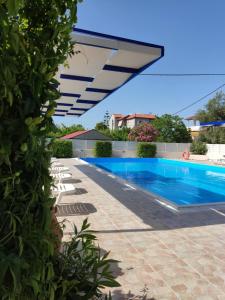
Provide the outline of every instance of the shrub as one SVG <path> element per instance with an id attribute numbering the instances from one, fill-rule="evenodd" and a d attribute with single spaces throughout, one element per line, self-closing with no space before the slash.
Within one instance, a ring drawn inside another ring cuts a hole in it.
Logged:
<path id="1" fill-rule="evenodd" d="M 157 142 L 176 143 L 188 143 L 192 141 L 192 140 L 190 132 L 185 125 L 180 117 L 168 114 L 165 114 L 160 117 L 157 117 L 152 123 L 153 126 L 158 130 L 159 134 L 157 138 Z"/>
<path id="2" fill-rule="evenodd" d="M 204 142 L 208 144 L 225 144 L 225 128 L 223 127 L 210 127 L 205 130 L 200 132 L 200 134 L 198 138 L 198 141 Z"/>
<path id="3" fill-rule="evenodd" d="M 56 225 L 52 221 L 52 207 L 55 200 L 52 196 L 51 189 L 52 181 L 49 170 L 50 164 L 50 149 L 46 142 L 56 102 L 60 95 L 57 88 L 59 84 L 55 78 L 59 65 L 63 64 L 69 54 L 73 54 L 73 44 L 70 40 L 72 28 L 76 22 L 77 0 L 58 1 L 54 0 L 40 1 L 6 0 L 8 1 L 0 1 L 0 64 L 1 68 L 0 77 L 0 195 L 1 202 L 0 217 L 0 299 L 22 300 L 67 299 L 59 293 L 60 287 L 65 294 L 77 284 L 76 280 L 69 280 L 72 268 L 63 269 L 63 279 L 58 277 L 60 273 L 56 261 L 59 257 L 55 247 L 56 237 L 52 227 Z M 94 274 L 92 285 L 95 295 L 101 286 L 116 285 L 111 279 L 105 259 L 97 257 L 98 252 L 90 249 L 91 240 L 80 235 L 77 250 L 82 244 L 87 264 L 82 265 L 87 274 Z M 78 297 L 90 293 L 86 277 L 80 276 L 79 287 L 76 292 Z M 92 268 L 101 263 L 105 270 L 98 270 L 106 278 L 105 282 L 95 274 L 95 270 L 88 268 L 88 259 Z M 66 251 L 64 259 L 66 260 L 66 254 L 72 256 L 70 251 Z M 43 105 L 47 108 L 46 113 L 42 111 Z M 79 269 L 79 275 L 82 275 L 83 269 Z M 82 255 L 78 251 L 76 255 Z M 75 295 L 74 299 L 78 299 Z"/>
<path id="4" fill-rule="evenodd" d="M 52 144 L 53 153 L 53 157 L 60 158 L 71 158 L 72 156 L 72 141 L 68 140 L 55 140 Z"/>
<path id="5" fill-rule="evenodd" d="M 207 147 L 205 143 L 198 141 L 194 141 L 191 146 L 190 151 L 194 154 L 205 155 L 207 152 Z"/>
<path id="6" fill-rule="evenodd" d="M 58 83 L 55 77 L 58 71 L 58 66 L 64 63 L 69 54 L 73 53 L 73 44 L 70 37 L 73 26 L 76 22 L 77 0 L 58 1 L 54 0 L 40 1 L 6 0 L 8 1 L 0 1 L 0 64 L 1 68 L 0 77 L 0 192 L 1 205 L 0 212 L 1 223 L 0 228 L 0 299 L 21 299 L 26 300 L 55 299 L 54 270 L 53 262 L 55 239 L 52 232 L 51 215 L 51 210 L 54 200 L 50 189 L 52 182 L 49 172 L 50 162 L 50 152 L 46 142 L 56 102 L 60 95 L 57 89 Z M 46 112 L 41 111 L 44 105 L 46 108 Z"/>
<path id="7" fill-rule="evenodd" d="M 76 226 L 74 226 L 74 236 L 70 242 L 64 242 L 61 253 L 58 254 L 55 261 L 55 269 L 57 281 L 56 299 L 61 299 L 70 300 L 74 299 L 79 300 L 96 299 L 100 299 L 103 293 L 102 288 L 107 287 L 118 287 L 119 285 L 115 280 L 110 269 L 111 264 L 117 262 L 114 260 L 108 259 L 108 253 L 104 253 L 95 243 L 96 238 L 92 231 L 89 229 L 89 225 L 86 219 L 83 223 L 81 230 L 79 232 Z M 108 299 L 107 297 L 103 299 Z"/>
<path id="8" fill-rule="evenodd" d="M 158 135 L 158 130 L 154 128 L 151 124 L 147 123 L 141 123 L 141 124 L 137 126 L 132 129 L 131 130 L 128 136 L 129 140 L 133 141 L 144 142 L 151 142 L 155 140 Z"/>
<path id="9" fill-rule="evenodd" d="M 112 143 L 108 141 L 97 141 L 95 145 L 94 153 L 96 157 L 111 157 L 112 155 Z"/>
<path id="10" fill-rule="evenodd" d="M 156 149 L 157 149 L 155 144 L 153 144 L 146 142 L 141 142 L 143 143 L 139 143 L 137 147 L 137 156 L 140 157 L 144 158 L 151 157 L 155 157 L 156 153 Z"/>

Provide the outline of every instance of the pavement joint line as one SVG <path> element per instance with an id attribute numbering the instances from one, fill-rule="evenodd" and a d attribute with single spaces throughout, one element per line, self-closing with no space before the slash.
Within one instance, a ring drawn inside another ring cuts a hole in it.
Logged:
<path id="1" fill-rule="evenodd" d="M 124 185 L 134 190 L 136 190 L 136 188 L 129 184 L 126 184 Z"/>
<path id="2" fill-rule="evenodd" d="M 218 209 L 211 208 L 212 211 L 216 212 L 216 213 L 221 215 L 225 217 L 225 213 L 223 213 L 217 210 Z"/>

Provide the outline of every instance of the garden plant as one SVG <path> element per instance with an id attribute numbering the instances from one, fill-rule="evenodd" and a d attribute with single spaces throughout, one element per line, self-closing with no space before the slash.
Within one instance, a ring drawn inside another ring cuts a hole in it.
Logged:
<path id="1" fill-rule="evenodd" d="M 97 141 L 95 144 L 94 153 L 96 158 L 97 157 L 111 157 L 112 155 L 112 143 L 108 141 Z"/>
<path id="2" fill-rule="evenodd" d="M 55 100 L 59 98 L 58 83 L 55 78 L 59 65 L 64 63 L 69 55 L 73 55 L 73 46 L 70 39 L 70 34 L 73 26 L 76 22 L 77 4 L 78 0 L 39 0 L 35 1 L 21 0 L 1 0 L 0 5 L 0 137 L 0 250 L 0 299 L 20 300 L 89 299 L 89 292 L 85 290 L 88 283 L 78 285 L 76 278 L 74 280 L 68 279 L 69 274 L 62 273 L 59 281 L 57 258 L 59 254 L 55 250 L 56 238 L 52 230 L 51 217 L 51 209 L 55 200 L 51 195 L 52 180 L 49 174 L 50 158 L 51 154 L 46 142 L 46 137 L 51 129 Z M 92 273 L 96 260 L 95 255 L 88 268 L 86 264 L 79 270 L 87 275 L 80 280 L 88 280 L 88 272 Z M 92 287 L 92 295 L 99 296 L 98 282 L 93 282 Z M 105 285 L 115 286 L 115 282 L 108 280 L 101 282 L 101 287 Z M 47 113 L 42 113 L 42 106 L 47 106 Z M 76 251 L 77 243 L 72 243 L 71 247 Z M 56 296 L 61 288 L 60 299 Z M 61 261 L 67 258 L 60 257 Z M 72 287 L 77 284 L 77 289 Z"/>

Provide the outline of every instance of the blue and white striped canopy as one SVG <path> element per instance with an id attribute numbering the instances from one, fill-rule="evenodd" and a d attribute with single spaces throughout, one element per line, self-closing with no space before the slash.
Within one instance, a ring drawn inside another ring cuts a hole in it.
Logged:
<path id="1" fill-rule="evenodd" d="M 57 75 L 57 79 L 60 83 L 59 89 L 61 94 L 60 98 L 57 102 L 57 106 L 55 112 L 55 116 L 80 116 L 89 110 L 134 77 L 159 59 L 164 55 L 164 47 L 157 45 L 127 39 L 85 30 L 74 28 L 71 34 L 72 40 L 77 43 L 74 46 L 74 55 L 68 58 L 67 63 L 63 66 L 61 66 Z"/>

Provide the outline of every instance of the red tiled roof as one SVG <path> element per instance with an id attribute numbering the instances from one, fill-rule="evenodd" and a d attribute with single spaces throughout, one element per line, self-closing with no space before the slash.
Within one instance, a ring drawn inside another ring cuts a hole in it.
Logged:
<path id="1" fill-rule="evenodd" d="M 130 115 L 126 118 L 129 119 L 139 118 L 146 119 L 155 119 L 156 118 L 155 115 L 149 114 L 134 114 Z"/>
<path id="2" fill-rule="evenodd" d="M 126 120 L 130 115 L 123 115 L 122 117 L 118 118 L 118 121 L 122 120 Z"/>
<path id="3" fill-rule="evenodd" d="M 121 114 L 114 114 L 112 115 L 116 117 L 114 118 L 120 118 L 125 116 Z"/>
<path id="4" fill-rule="evenodd" d="M 66 135 L 60 138 L 63 139 L 73 139 L 73 138 L 83 134 L 89 131 L 90 130 L 85 130 L 81 131 L 77 131 L 70 134 Z"/>
<path id="5" fill-rule="evenodd" d="M 198 122 L 198 116 L 194 115 L 192 116 L 190 116 L 185 119 L 186 120 L 197 120 Z"/>
<path id="6" fill-rule="evenodd" d="M 123 120 L 128 120 L 136 118 L 149 119 L 153 120 L 154 119 L 156 118 L 155 115 L 149 114 L 130 114 L 132 115 L 127 115 L 122 117 L 118 119 L 118 121 Z"/>

